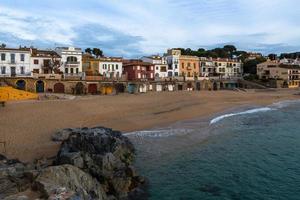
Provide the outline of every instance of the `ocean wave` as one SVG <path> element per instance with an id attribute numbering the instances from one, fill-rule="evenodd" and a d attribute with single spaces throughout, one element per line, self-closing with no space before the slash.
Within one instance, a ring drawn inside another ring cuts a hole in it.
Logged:
<path id="1" fill-rule="evenodd" d="M 225 114 L 217 117 L 213 119 L 210 121 L 210 125 L 214 124 L 226 118 L 235 116 L 239 115 L 254 114 L 252 113 L 265 112 L 275 110 L 275 109 L 268 107 L 265 107 L 261 108 L 251 109 L 246 111 L 234 113 Z"/>

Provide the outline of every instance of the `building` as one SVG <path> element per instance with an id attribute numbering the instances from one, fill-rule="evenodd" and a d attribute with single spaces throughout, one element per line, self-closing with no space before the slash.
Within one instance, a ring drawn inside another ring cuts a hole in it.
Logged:
<path id="1" fill-rule="evenodd" d="M 246 61 L 253 60 L 260 58 L 264 57 L 263 56 L 261 53 L 255 52 L 248 52 L 247 55 L 246 60 L 245 58 Z"/>
<path id="2" fill-rule="evenodd" d="M 199 77 L 200 73 L 200 61 L 199 57 L 195 56 L 181 55 L 179 57 L 179 72 L 180 76 L 184 77 L 191 78 Z"/>
<path id="3" fill-rule="evenodd" d="M 119 57 L 102 57 L 100 58 L 99 59 L 99 73 L 105 77 L 108 78 L 121 78 L 123 71 L 123 59 Z"/>
<path id="4" fill-rule="evenodd" d="M 220 75 L 217 72 L 217 66 L 216 68 L 215 63 L 212 58 L 200 57 L 200 76 L 203 77 L 215 77 Z"/>
<path id="5" fill-rule="evenodd" d="M 100 75 L 99 71 L 99 67 L 100 63 L 99 59 L 97 59 L 92 55 L 87 53 L 82 55 L 82 68 L 84 73 L 88 76 L 96 76 Z"/>
<path id="6" fill-rule="evenodd" d="M 288 88 L 300 87 L 300 65 L 285 64 L 281 63 L 278 61 L 270 61 L 270 60 L 263 63 L 258 64 L 257 67 L 257 74 L 259 78 L 259 79 L 266 80 L 282 80 L 283 82 L 283 87 L 290 87 Z"/>
<path id="7" fill-rule="evenodd" d="M 2 77 L 6 77 L 27 76 L 31 76 L 32 68 L 31 70 L 30 63 L 30 49 L 28 48 L 23 48 L 19 47 L 21 48 L 0 48 L 0 76 Z"/>
<path id="8" fill-rule="evenodd" d="M 127 79 L 131 81 L 141 81 L 154 80 L 154 65 L 150 63 L 144 62 L 141 60 L 124 60 L 123 65 L 123 74 L 125 74 L 127 75 Z"/>
<path id="9" fill-rule="evenodd" d="M 221 58 L 213 58 L 212 60 L 216 68 L 216 72 L 219 76 L 220 78 L 227 79 L 237 78 L 242 77 L 243 71 L 243 65 L 241 61 L 235 59 Z"/>
<path id="10" fill-rule="evenodd" d="M 175 49 L 169 49 L 165 55 L 167 63 L 168 69 L 167 67 L 167 71 L 168 77 L 179 77 L 179 58 L 181 55 L 181 50 Z"/>
<path id="11" fill-rule="evenodd" d="M 167 78 L 168 76 L 168 67 L 166 57 L 162 57 L 158 55 L 155 55 L 151 56 L 146 56 L 142 57 L 142 61 L 146 62 L 151 63 L 154 65 L 154 75 L 156 79 L 163 78 Z"/>
<path id="12" fill-rule="evenodd" d="M 30 49 L 31 54 L 30 59 L 30 67 L 33 73 L 40 74 L 56 74 L 63 73 L 58 69 L 60 68 L 61 58 L 55 51 L 49 50 L 40 50 L 32 48 L 33 49 Z"/>
<path id="13" fill-rule="evenodd" d="M 54 50 L 61 56 L 61 65 L 60 69 L 64 74 L 66 76 L 83 76 L 82 63 L 82 53 L 81 48 L 67 47 L 58 47 Z"/>

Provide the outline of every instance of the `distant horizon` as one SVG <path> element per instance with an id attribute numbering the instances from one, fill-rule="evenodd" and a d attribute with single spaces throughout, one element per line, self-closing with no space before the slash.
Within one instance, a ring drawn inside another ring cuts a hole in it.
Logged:
<path id="1" fill-rule="evenodd" d="M 267 55 L 271 53 L 279 54 L 300 51 L 300 23 L 298 19 L 300 12 L 296 0 L 288 0 L 284 1 L 276 0 L 254 0 L 250 1 L 246 0 L 188 0 L 184 1 L 166 0 L 146 0 L 142 1 L 136 0 L 122 1 L 114 0 L 102 2 L 95 0 L 82 1 L 78 0 L 71 1 L 47 0 L 42 1 L 36 0 L 25 1 L 19 0 L 2 0 L 0 4 L 0 43 L 5 43 L 9 46 L 18 46 L 19 44 L 41 48 L 53 48 L 57 46 L 75 46 L 84 49 L 88 47 L 96 47 L 102 49 L 104 53 L 111 56 L 136 57 L 143 55 L 161 54 L 169 47 L 176 47 L 196 49 L 200 48 L 211 49 L 229 44 L 235 45 L 239 49 L 251 52 L 257 52 Z"/>

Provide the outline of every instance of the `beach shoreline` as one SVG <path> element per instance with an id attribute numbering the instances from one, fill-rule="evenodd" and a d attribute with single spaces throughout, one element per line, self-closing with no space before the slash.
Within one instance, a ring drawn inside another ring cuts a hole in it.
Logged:
<path id="1" fill-rule="evenodd" d="M 51 142 L 51 136 L 57 131 L 64 128 L 87 127 L 104 126 L 127 133 L 130 132 L 168 126 L 177 122 L 192 120 L 196 118 L 210 119 L 221 114 L 248 107 L 261 106 L 267 106 L 280 101 L 300 99 L 300 95 L 294 95 L 300 92 L 296 89 L 283 89 L 265 92 L 250 90 L 246 92 L 228 91 L 212 91 L 188 92 L 184 91 L 176 92 L 150 93 L 138 95 L 123 94 L 115 96 L 101 96 L 81 97 L 71 100 L 54 100 L 22 102 L 9 102 L 5 108 L 1 109 L 0 122 L 1 131 L 0 134 L 0 141 L 6 143 L 6 149 L 2 146 L 1 152 L 11 158 L 17 158 L 26 162 L 45 157 L 50 157 L 55 156 L 60 144 Z"/>

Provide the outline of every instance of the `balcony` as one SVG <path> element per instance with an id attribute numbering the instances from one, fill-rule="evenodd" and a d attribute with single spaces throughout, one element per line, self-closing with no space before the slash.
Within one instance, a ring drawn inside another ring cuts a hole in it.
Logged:
<path id="1" fill-rule="evenodd" d="M 63 78 L 66 80 L 84 80 L 86 75 L 84 74 L 86 73 L 82 72 L 80 73 L 67 73 L 63 74 Z"/>
<path id="2" fill-rule="evenodd" d="M 64 64 L 69 65 L 79 65 L 81 63 L 79 62 L 72 61 L 68 61 Z"/>

